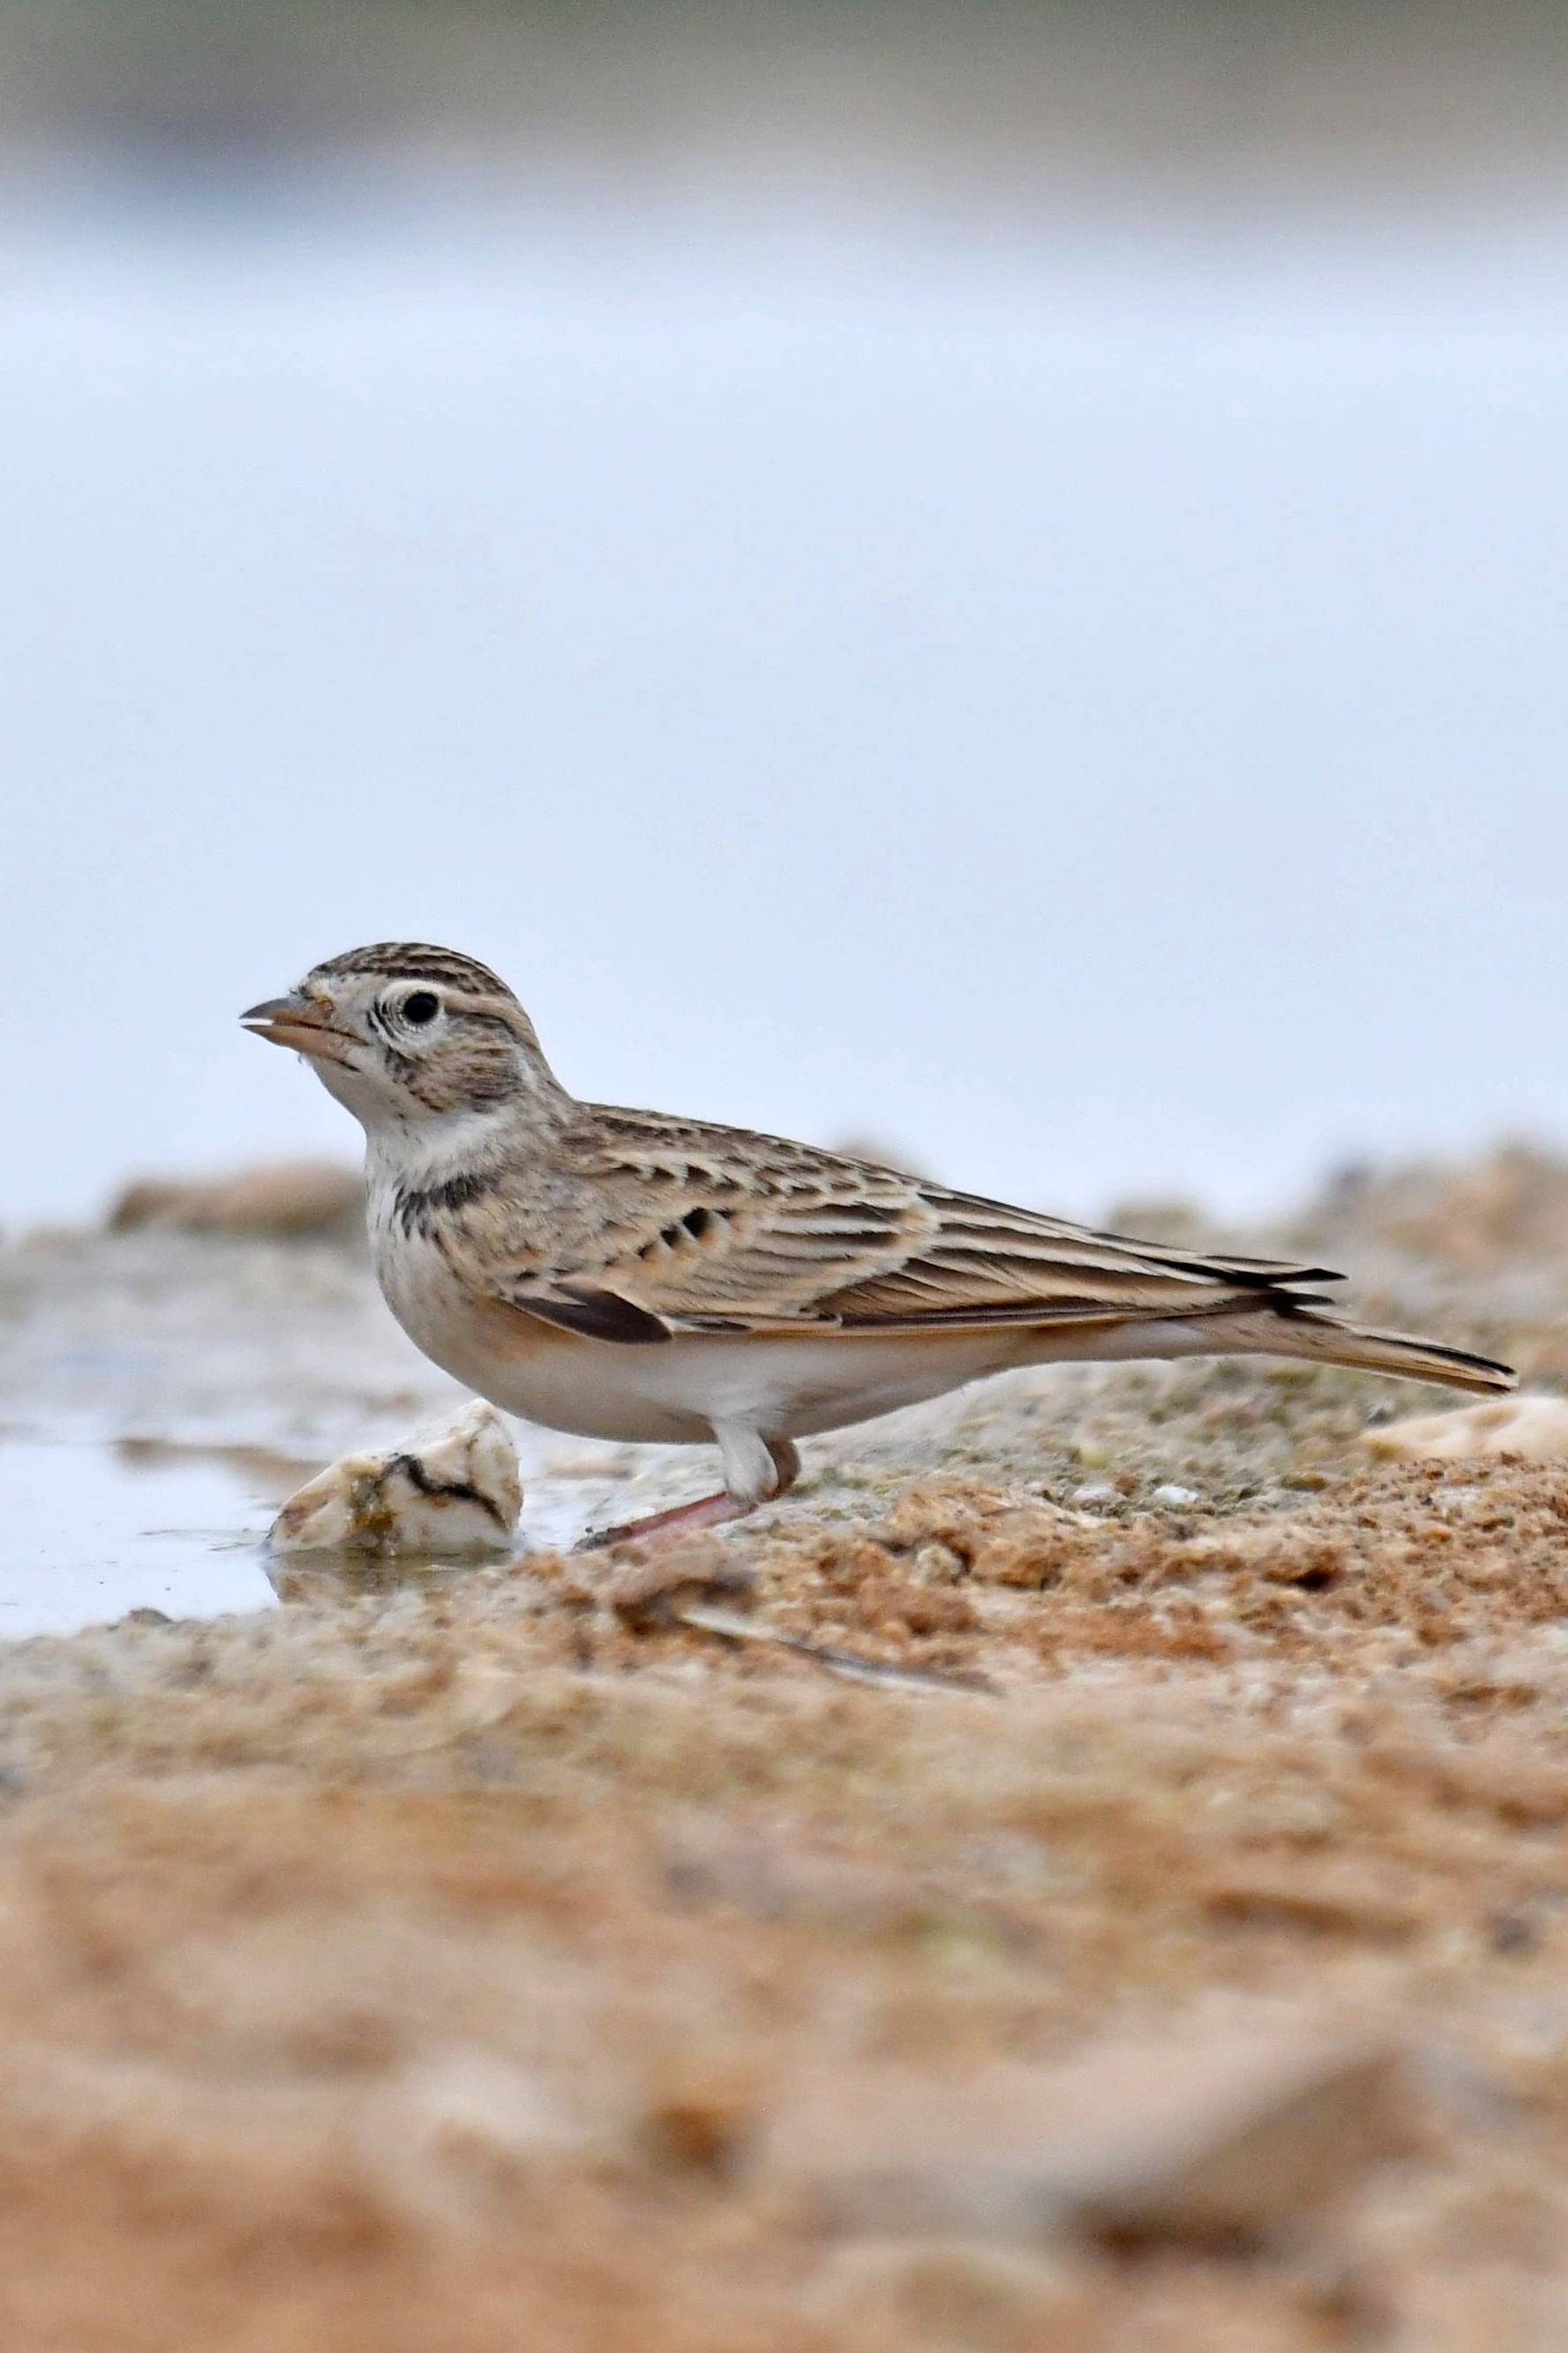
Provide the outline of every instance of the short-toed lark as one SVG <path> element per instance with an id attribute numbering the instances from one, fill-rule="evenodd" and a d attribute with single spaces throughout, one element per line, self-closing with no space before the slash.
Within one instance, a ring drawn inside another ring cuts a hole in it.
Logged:
<path id="1" fill-rule="evenodd" d="M 402 1326 L 437 1364 L 504 1409 L 563 1430 L 623 1440 L 718 1443 L 727 1492 L 636 1525 L 639 1532 L 734 1517 L 783 1493 L 797 1473 L 796 1437 L 864 1420 L 1005 1369 L 1045 1362 L 1261 1353 L 1357 1366 L 1490 1394 L 1515 1385 L 1509 1367 L 1454 1347 L 1354 1327 L 1306 1285 L 1338 1279 L 1323 1269 L 1225 1253 L 1207 1256 L 1088 1229 L 801 1144 L 700 1121 L 579 1103 L 553 1076 L 522 1007 L 491 970 L 466 956 L 427 945 L 384 943 L 318 965 L 292 995 L 257 1006 L 241 1018 L 258 1035 L 301 1052 L 366 1130 L 369 1222 L 379 1283 Z"/>

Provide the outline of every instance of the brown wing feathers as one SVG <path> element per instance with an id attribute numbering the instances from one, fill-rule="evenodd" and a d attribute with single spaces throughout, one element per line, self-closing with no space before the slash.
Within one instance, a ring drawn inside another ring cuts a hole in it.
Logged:
<path id="1" fill-rule="evenodd" d="M 596 1214 L 583 1222 L 578 1247 L 560 1250 L 547 1265 L 528 1247 L 507 1250 L 493 1217 L 479 1214 L 459 1246 L 482 1287 L 567 1328 L 610 1340 L 645 1342 L 676 1330 L 934 1330 L 984 1324 L 1101 1323 L 1222 1314 L 1261 1304 L 1289 1311 L 1309 1302 L 1295 1285 L 1331 1277 L 1325 1270 L 1223 1254 L 1213 1259 L 1092 1230 L 786 1142 L 689 1123 L 585 1107 L 595 1147 L 585 1155 Z M 515 1242 L 532 1222 L 522 1201 L 515 1203 Z M 556 1198 L 551 1221 L 558 1234 L 563 1224 Z"/>
<path id="2" fill-rule="evenodd" d="M 1336 1279 L 1325 1271 L 1277 1263 L 1207 1258 L 1071 1226 L 968 1197 L 943 1192 L 925 1196 L 940 1219 L 934 1240 L 893 1272 L 845 1286 L 819 1302 L 820 1310 L 855 1326 L 966 1322 L 1084 1323 L 1222 1313 L 1258 1303 L 1258 1293 L 1299 1303 L 1308 1297 L 1292 1287 L 1310 1279 Z"/>

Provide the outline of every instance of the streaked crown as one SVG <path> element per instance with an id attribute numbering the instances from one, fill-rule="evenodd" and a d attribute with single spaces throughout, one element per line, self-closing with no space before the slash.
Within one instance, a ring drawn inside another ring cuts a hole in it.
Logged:
<path id="1" fill-rule="evenodd" d="M 350 977 L 417 978 L 477 995 L 512 997 L 512 991 L 490 968 L 461 953 L 433 944 L 417 943 L 380 943 L 348 951 L 315 966 L 309 978 L 327 981 Z"/>

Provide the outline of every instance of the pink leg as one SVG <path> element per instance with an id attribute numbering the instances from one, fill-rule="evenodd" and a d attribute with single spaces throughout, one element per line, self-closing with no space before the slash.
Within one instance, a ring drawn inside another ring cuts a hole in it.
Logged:
<path id="1" fill-rule="evenodd" d="M 587 1533 L 573 1549 L 581 1552 L 604 1548 L 624 1541 L 658 1537 L 720 1525 L 750 1514 L 758 1505 L 732 1498 L 727 1493 L 720 1492 L 625 1523 Z"/>
<path id="2" fill-rule="evenodd" d="M 658 1537 L 720 1525 L 749 1515 L 763 1501 L 775 1501 L 793 1485 L 800 1471 L 798 1451 L 787 1438 L 765 1440 L 777 1474 L 777 1482 L 769 1497 L 746 1500 L 725 1492 L 718 1493 L 634 1520 L 584 1535 L 573 1549 L 579 1552 L 604 1548 L 624 1541 Z"/>

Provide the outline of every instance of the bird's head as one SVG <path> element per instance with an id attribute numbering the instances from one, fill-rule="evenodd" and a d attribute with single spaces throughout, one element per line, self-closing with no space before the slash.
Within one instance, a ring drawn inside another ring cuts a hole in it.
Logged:
<path id="1" fill-rule="evenodd" d="M 256 1005 L 240 1017 L 252 1033 L 307 1055 L 325 1087 L 358 1117 L 373 1139 L 412 1131 L 568 1101 L 548 1067 L 529 1018 L 508 987 L 488 967 L 454 951 L 416 944 L 380 944 L 349 952 L 315 966 L 289 996 Z"/>

